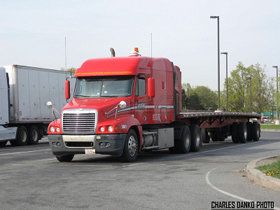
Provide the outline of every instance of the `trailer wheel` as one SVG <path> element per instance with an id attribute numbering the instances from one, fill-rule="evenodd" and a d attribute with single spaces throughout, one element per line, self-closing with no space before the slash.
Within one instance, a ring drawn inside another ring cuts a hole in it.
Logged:
<path id="1" fill-rule="evenodd" d="M 231 130 L 231 136 L 233 143 L 239 143 L 238 129 L 238 125 L 239 124 L 235 123 L 233 125 L 232 123 Z"/>
<path id="2" fill-rule="evenodd" d="M 210 133 L 212 141 L 214 142 L 217 141 L 225 141 L 225 137 L 222 135 L 221 131 L 217 129 L 218 130 L 213 131 Z"/>
<path id="3" fill-rule="evenodd" d="M 10 141 L 11 145 L 16 146 L 26 145 L 28 137 L 28 133 L 26 128 L 25 126 L 21 126 L 19 127 L 18 127 L 16 135 L 16 139 L 14 141 Z"/>
<path id="4" fill-rule="evenodd" d="M 209 143 L 210 141 L 210 137 L 207 130 L 205 128 L 201 128 L 201 141 L 204 143 Z"/>
<path id="5" fill-rule="evenodd" d="M 38 127 L 39 131 L 39 140 L 42 139 L 45 134 L 45 126 L 40 126 Z"/>
<path id="6" fill-rule="evenodd" d="M 27 144 L 31 145 L 32 144 L 38 144 L 38 142 L 40 138 L 40 132 L 37 126 L 31 126 L 28 130 L 29 137 L 27 143 Z"/>
<path id="7" fill-rule="evenodd" d="M 7 141 L 1 141 L 0 143 L 0 147 L 5 147 L 7 143 Z"/>
<path id="8" fill-rule="evenodd" d="M 124 161 L 129 162 L 135 161 L 137 159 L 138 153 L 138 138 L 136 133 L 132 128 L 128 133 L 126 137 L 124 148 L 124 151 L 122 156 L 124 160 Z"/>
<path id="9" fill-rule="evenodd" d="M 248 134 L 247 127 L 247 123 L 240 123 L 238 126 L 238 132 L 239 142 L 241 143 L 245 143 L 247 142 Z"/>
<path id="10" fill-rule="evenodd" d="M 210 141 L 210 136 L 207 130 L 206 132 L 206 136 L 205 143 L 209 143 Z"/>
<path id="11" fill-rule="evenodd" d="M 56 159 L 60 162 L 71 162 L 74 157 L 74 154 L 64 154 L 62 155 L 56 155 Z"/>
<path id="12" fill-rule="evenodd" d="M 261 134 L 260 125 L 258 122 L 253 122 L 252 125 L 251 130 L 252 140 L 255 141 L 259 141 L 261 135 L 259 134 Z"/>
<path id="13" fill-rule="evenodd" d="M 252 136 L 253 138 L 252 134 L 252 131 L 253 127 L 252 129 L 253 123 L 251 122 L 247 122 L 247 129 L 248 135 L 247 133 L 248 137 L 247 135 L 247 141 L 252 141 Z"/>
<path id="14" fill-rule="evenodd" d="M 198 125 L 191 125 L 191 151 L 195 152 L 199 151 L 201 144 L 201 136 L 200 129 Z"/>

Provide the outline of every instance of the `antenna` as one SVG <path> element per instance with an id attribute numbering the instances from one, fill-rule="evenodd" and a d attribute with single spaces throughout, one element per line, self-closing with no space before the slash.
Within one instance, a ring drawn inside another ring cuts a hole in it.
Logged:
<path id="1" fill-rule="evenodd" d="M 65 71 L 67 68 L 67 44 L 66 35 L 65 38 Z"/>
<path id="2" fill-rule="evenodd" d="M 153 40 L 152 33 L 150 33 L 150 46 L 151 56 L 152 58 L 152 52 L 153 54 L 152 50 L 153 44 L 152 46 L 153 42 L 152 44 Z"/>

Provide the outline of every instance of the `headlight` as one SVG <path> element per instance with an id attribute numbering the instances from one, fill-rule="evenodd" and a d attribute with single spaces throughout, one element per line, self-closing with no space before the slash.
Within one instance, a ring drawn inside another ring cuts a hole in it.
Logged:
<path id="1" fill-rule="evenodd" d="M 60 128 L 56 128 L 56 132 L 60 133 L 58 132 L 60 132 Z"/>
<path id="2" fill-rule="evenodd" d="M 113 132 L 113 126 L 108 126 L 108 130 L 109 132 Z"/>
<path id="3" fill-rule="evenodd" d="M 50 130 L 51 133 L 54 133 L 55 132 L 55 128 L 53 127 L 51 127 Z"/>
<path id="4" fill-rule="evenodd" d="M 105 127 L 103 125 L 100 129 L 101 132 L 104 132 L 105 131 Z"/>

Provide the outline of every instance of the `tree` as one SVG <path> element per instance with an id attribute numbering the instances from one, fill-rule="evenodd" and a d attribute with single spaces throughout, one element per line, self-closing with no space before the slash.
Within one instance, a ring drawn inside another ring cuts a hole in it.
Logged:
<path id="1" fill-rule="evenodd" d="M 265 76 L 264 70 L 259 64 L 253 65 L 246 67 L 240 62 L 236 67 L 231 73 L 228 79 L 228 84 L 229 88 L 228 92 L 229 94 L 228 98 L 229 102 L 229 108 L 228 106 L 229 111 L 248 112 L 257 112 L 259 113 L 271 108 L 272 96 L 273 92 L 271 84 L 271 80 L 267 79 L 266 74 Z M 222 100 L 222 106 L 226 107 L 226 99 L 225 101 L 226 94 L 222 94 L 223 99 Z M 226 80 L 225 82 L 225 91 L 226 89 Z"/>
<path id="2" fill-rule="evenodd" d="M 185 108 L 189 110 L 215 110 L 217 107 L 217 94 L 211 90 L 207 87 L 203 86 L 198 86 L 194 88 L 191 87 L 190 84 L 183 84 L 183 89 L 186 95 L 184 100 L 184 96 L 183 98 L 183 104 L 185 104 L 187 106 L 182 108 Z"/>

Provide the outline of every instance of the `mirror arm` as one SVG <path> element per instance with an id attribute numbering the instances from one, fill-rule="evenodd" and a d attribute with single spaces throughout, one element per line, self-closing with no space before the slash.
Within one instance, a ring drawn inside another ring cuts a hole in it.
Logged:
<path id="1" fill-rule="evenodd" d="M 116 120 L 119 106 L 118 104 L 115 109 L 116 109 L 115 112 L 115 120 Z"/>

